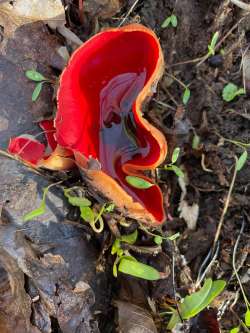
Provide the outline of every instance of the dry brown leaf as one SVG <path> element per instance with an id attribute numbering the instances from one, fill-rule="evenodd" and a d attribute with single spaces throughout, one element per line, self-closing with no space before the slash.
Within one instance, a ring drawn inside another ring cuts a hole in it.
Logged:
<path id="1" fill-rule="evenodd" d="M 114 303 L 118 306 L 118 310 L 119 332 L 124 333 L 157 333 L 157 330 L 151 315 L 147 310 L 143 308 L 128 302 L 117 301 Z"/>
<path id="2" fill-rule="evenodd" d="M 124 2 L 123 0 L 85 0 L 84 3 L 84 11 L 90 13 L 88 14 L 92 17 L 97 16 L 103 18 L 109 18 L 111 17 L 120 11 L 122 6 Z"/>

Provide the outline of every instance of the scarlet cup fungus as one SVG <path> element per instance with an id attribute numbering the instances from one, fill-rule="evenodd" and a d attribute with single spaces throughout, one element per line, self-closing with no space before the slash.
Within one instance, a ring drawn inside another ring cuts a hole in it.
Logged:
<path id="1" fill-rule="evenodd" d="M 143 222 L 156 225 L 162 223 L 165 218 L 161 189 L 143 174 L 145 170 L 153 170 L 164 161 L 167 151 L 167 143 L 162 133 L 142 117 L 142 103 L 155 92 L 156 85 L 163 72 L 164 64 L 161 48 L 157 36 L 149 29 L 137 23 L 120 28 L 109 29 L 94 36 L 75 51 L 60 78 L 60 86 L 58 92 L 58 109 L 55 121 L 57 147 L 49 157 L 32 161 L 38 165 L 53 169 L 67 169 L 72 161 L 70 155 L 74 155 L 75 161 L 90 184 L 99 191 L 109 200 L 115 203 L 116 207 L 130 216 Z M 126 181 L 126 176 L 137 176 L 154 185 L 146 189 L 139 189 L 132 186 Z"/>

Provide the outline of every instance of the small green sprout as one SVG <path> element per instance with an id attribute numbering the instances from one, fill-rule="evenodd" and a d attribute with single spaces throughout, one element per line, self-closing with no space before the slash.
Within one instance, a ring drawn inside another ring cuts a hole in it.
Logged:
<path id="1" fill-rule="evenodd" d="M 47 192 L 48 194 L 49 188 L 51 186 L 49 186 L 45 188 L 44 187 L 42 199 L 41 203 L 39 207 L 33 210 L 25 215 L 24 214 L 23 221 L 26 222 L 27 222 L 39 216 L 44 214 L 46 211 L 46 203 L 45 203 Z"/>
<path id="2" fill-rule="evenodd" d="M 113 265 L 113 275 L 117 278 L 118 271 L 132 276 L 146 280 L 152 281 L 153 280 L 157 280 L 161 278 L 161 273 L 154 268 L 148 265 L 142 263 L 138 261 L 126 251 L 123 250 L 121 246 L 122 242 L 124 243 L 133 244 L 137 241 L 138 234 L 137 228 L 132 234 L 127 235 L 123 235 L 118 239 L 115 240 L 112 246 L 111 253 L 113 255 L 117 255 Z"/>
<path id="3" fill-rule="evenodd" d="M 46 213 L 46 197 L 51 187 L 55 186 L 61 183 L 61 181 L 59 181 L 59 182 L 51 184 L 45 188 L 43 190 L 43 194 L 41 203 L 39 207 L 24 215 L 23 220 L 25 222 L 27 222 L 34 219 L 35 218 Z"/>
<path id="4" fill-rule="evenodd" d="M 178 20 L 176 15 L 172 14 L 173 15 L 168 16 L 163 22 L 161 26 L 162 28 L 166 28 L 170 26 L 170 25 L 175 28 L 176 28 L 178 24 Z"/>
<path id="5" fill-rule="evenodd" d="M 214 33 L 211 40 L 210 44 L 208 46 L 208 56 L 211 56 L 215 55 L 215 48 L 219 37 L 219 33 L 218 31 Z"/>
<path id="6" fill-rule="evenodd" d="M 154 186 L 154 184 L 142 178 L 135 176 L 126 176 L 126 178 L 125 178 L 128 184 L 129 184 L 133 187 L 139 189 L 147 189 L 153 186 Z"/>
<path id="7" fill-rule="evenodd" d="M 238 326 L 239 327 L 235 327 L 231 329 L 229 333 L 236 333 L 240 332 L 240 327 Z"/>
<path id="8" fill-rule="evenodd" d="M 30 80 L 36 82 L 38 82 L 33 92 L 32 97 L 32 101 L 35 102 L 38 98 L 41 92 L 43 84 L 46 82 L 48 83 L 52 83 L 53 82 L 42 75 L 42 74 L 34 70 L 28 70 L 25 72 L 25 76 Z"/>
<path id="9" fill-rule="evenodd" d="M 183 94 L 182 99 L 183 104 L 186 105 L 188 102 L 190 98 L 191 94 L 191 93 L 190 89 L 186 86 L 186 87 Z"/>
<path id="10" fill-rule="evenodd" d="M 97 233 L 101 233 L 103 231 L 104 225 L 103 219 L 102 216 L 105 212 L 109 213 L 113 211 L 115 207 L 113 203 L 107 203 L 102 206 L 99 212 L 94 211 L 90 206 L 92 205 L 91 201 L 84 197 L 80 196 L 72 195 L 73 192 L 75 188 L 73 187 L 74 188 L 70 188 L 64 189 L 64 194 L 65 196 L 68 200 L 71 205 L 79 207 L 80 211 L 80 215 L 82 219 L 86 222 L 90 224 L 91 228 Z M 96 225 L 99 224 L 99 226 Z"/>
<path id="11" fill-rule="evenodd" d="M 245 94 L 245 90 L 242 88 L 238 88 L 238 86 L 232 83 L 228 83 L 223 89 L 222 96 L 224 101 L 229 102 L 230 102 L 236 98 L 236 97 L 240 95 L 244 95 Z"/>
<path id="12" fill-rule="evenodd" d="M 200 137 L 196 134 L 194 134 L 192 142 L 192 149 L 197 150 L 199 148 L 200 144 Z"/>
<path id="13" fill-rule="evenodd" d="M 248 155 L 247 150 L 243 150 L 245 151 L 239 156 L 241 157 L 237 158 L 236 167 L 237 171 L 240 171 L 242 169 L 246 162 L 248 158 Z"/>
<path id="14" fill-rule="evenodd" d="M 129 258 L 125 258 L 123 257 L 120 261 L 118 268 L 119 272 L 133 276 L 139 278 L 150 281 L 159 280 L 161 277 L 160 273 L 154 268 L 150 266 L 137 261 L 131 260 Z"/>
<path id="15" fill-rule="evenodd" d="M 195 316 L 208 306 L 225 288 L 226 282 L 223 280 L 212 281 L 210 278 L 205 280 L 204 284 L 200 290 L 192 294 L 185 297 L 183 301 L 179 306 L 179 311 L 172 309 L 172 315 L 168 324 L 167 329 L 172 330 L 176 325 L 176 324 L 180 323 L 182 319 L 186 320 L 191 318 Z"/>
<path id="16" fill-rule="evenodd" d="M 178 147 L 176 147 L 173 152 L 171 160 L 171 163 L 168 164 L 164 166 L 164 169 L 167 170 L 172 171 L 179 177 L 184 177 L 183 171 L 178 167 L 174 164 L 177 162 L 179 156 L 180 150 L 180 148 Z"/>

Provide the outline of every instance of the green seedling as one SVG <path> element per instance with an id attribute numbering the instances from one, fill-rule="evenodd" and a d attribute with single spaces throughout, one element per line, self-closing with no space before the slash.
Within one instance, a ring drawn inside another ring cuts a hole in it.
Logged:
<path id="1" fill-rule="evenodd" d="M 112 255 L 116 255 L 116 258 L 113 265 L 113 274 L 116 278 L 117 276 L 117 265 L 125 254 L 122 248 L 121 247 L 121 242 L 124 242 L 129 244 L 133 244 L 136 242 L 138 235 L 138 233 L 137 228 L 132 234 L 126 235 L 121 236 L 121 238 L 115 240 L 112 246 L 111 253 Z"/>
<path id="2" fill-rule="evenodd" d="M 113 203 L 105 204 L 103 205 L 98 213 L 93 210 L 90 206 L 92 205 L 91 201 L 84 197 L 82 197 L 76 196 L 71 194 L 74 189 L 75 188 L 67 188 L 69 189 L 64 189 L 64 194 L 65 196 L 68 200 L 71 205 L 79 207 L 80 211 L 80 215 L 82 219 L 86 222 L 90 224 L 91 228 L 97 233 L 101 233 L 103 231 L 104 225 L 103 219 L 102 217 L 103 213 L 109 213 L 113 211 L 115 207 Z M 97 224 L 99 224 L 98 228 Z"/>
<path id="3" fill-rule="evenodd" d="M 47 192 L 48 194 L 49 188 L 51 186 L 49 186 L 45 188 L 44 187 L 42 199 L 41 203 L 39 207 L 26 214 L 23 218 L 24 223 L 25 222 L 29 222 L 28 221 L 32 220 L 37 217 L 44 214 L 46 211 L 46 203 L 45 203 Z"/>
<path id="4" fill-rule="evenodd" d="M 191 93 L 190 89 L 186 86 L 182 97 L 182 101 L 185 106 L 188 102 L 190 98 L 191 94 Z"/>
<path id="5" fill-rule="evenodd" d="M 189 88 L 185 83 L 180 80 L 175 76 L 169 73 L 166 73 L 167 75 L 168 76 L 174 80 L 181 86 L 185 89 L 184 90 L 182 97 L 182 101 L 185 106 L 188 102 L 191 96 L 191 92 Z"/>
<path id="6" fill-rule="evenodd" d="M 179 232 L 170 236 L 166 237 L 161 235 L 155 234 L 149 231 L 149 230 L 142 226 L 140 226 L 140 229 L 144 231 L 146 233 L 152 236 L 154 236 L 154 241 L 157 245 L 161 245 L 163 240 L 168 240 L 173 241 L 179 237 L 180 235 L 180 233 Z"/>
<path id="7" fill-rule="evenodd" d="M 137 261 L 132 260 L 128 258 L 122 257 L 119 264 L 118 268 L 119 272 L 133 276 L 139 278 L 150 281 L 159 280 L 161 277 L 160 272 L 159 272 L 154 268 L 150 266 Z"/>
<path id="8" fill-rule="evenodd" d="M 55 186 L 61 183 L 61 181 L 59 181 L 59 182 L 51 184 L 47 187 L 43 189 L 43 194 L 41 203 L 39 207 L 33 210 L 25 215 L 24 214 L 23 221 L 26 222 L 27 222 L 34 219 L 35 218 L 46 213 L 46 197 L 51 187 Z"/>
<path id="9" fill-rule="evenodd" d="M 236 98 L 236 97 L 240 95 L 244 95 L 245 94 L 245 90 L 242 88 L 240 88 L 236 85 L 232 83 L 228 83 L 223 89 L 222 93 L 222 97 L 224 101 L 229 102 L 230 102 Z"/>
<path id="10" fill-rule="evenodd" d="M 77 196 L 71 194 L 74 189 L 75 188 L 69 188 L 64 190 L 64 194 L 68 200 L 71 205 L 79 207 L 80 211 L 81 217 L 84 221 L 89 223 L 93 230 L 97 233 L 99 233 L 103 231 L 104 225 L 102 214 L 106 212 L 109 213 L 113 211 L 114 209 L 114 204 L 112 203 L 103 205 L 98 213 L 93 210 L 90 206 L 92 205 L 92 202 L 86 198 Z M 95 226 L 99 223 L 99 227 Z"/>
<path id="11" fill-rule="evenodd" d="M 37 82 L 37 83 L 33 92 L 32 97 L 32 101 L 35 102 L 38 98 L 41 92 L 43 84 L 46 83 L 52 83 L 52 81 L 45 77 L 40 73 L 34 70 L 27 70 L 25 73 L 25 75 L 28 79 L 32 81 Z"/>
<path id="12" fill-rule="evenodd" d="M 174 164 L 177 162 L 180 152 L 180 148 L 178 147 L 174 149 L 171 160 L 171 163 L 168 164 L 164 166 L 164 169 L 167 170 L 172 171 L 179 177 L 184 177 L 184 175 L 181 169 Z"/>
<path id="13" fill-rule="evenodd" d="M 170 26 L 174 27 L 175 28 L 176 28 L 178 24 L 178 20 L 176 16 L 177 15 L 171 14 L 173 15 L 168 16 L 163 22 L 161 26 L 162 28 L 166 28 Z"/>
<path id="14" fill-rule="evenodd" d="M 192 142 L 192 149 L 196 150 L 199 149 L 200 143 L 200 137 L 196 134 L 194 134 Z"/>
<path id="15" fill-rule="evenodd" d="M 247 160 L 248 156 L 247 150 L 243 150 L 245 151 L 241 154 L 239 158 L 237 156 L 236 169 L 238 171 L 240 171 L 244 166 Z"/>
<path id="16" fill-rule="evenodd" d="M 211 40 L 210 44 L 208 46 L 208 52 L 207 56 L 211 56 L 215 55 L 215 51 L 216 45 L 219 37 L 219 33 L 218 31 L 214 33 Z"/>
<path id="17" fill-rule="evenodd" d="M 235 327 L 231 329 L 230 332 L 231 333 L 236 333 L 240 332 L 240 327 Z"/>
<path id="18" fill-rule="evenodd" d="M 154 184 L 142 178 L 135 176 L 126 176 L 126 182 L 133 187 L 139 189 L 147 189 L 153 186 L 154 186 Z"/>
<path id="19" fill-rule="evenodd" d="M 226 284 L 227 283 L 223 280 L 212 281 L 209 277 L 209 279 L 205 280 L 203 287 L 198 291 L 190 295 L 186 296 L 181 304 L 179 304 L 178 311 L 172 308 L 172 315 L 168 324 L 167 329 L 171 330 L 179 323 L 183 320 L 189 319 L 195 316 L 203 310 L 224 290 Z"/>
<path id="20" fill-rule="evenodd" d="M 113 275 L 117 278 L 118 271 L 132 276 L 146 280 L 157 280 L 161 278 L 161 274 L 154 268 L 148 265 L 139 262 L 132 256 L 128 252 L 123 250 L 121 246 L 122 242 L 133 245 L 136 241 L 138 236 L 137 228 L 132 234 L 127 235 L 123 235 L 118 239 L 115 240 L 112 247 L 111 252 L 112 255 L 117 255 L 113 265 Z"/>

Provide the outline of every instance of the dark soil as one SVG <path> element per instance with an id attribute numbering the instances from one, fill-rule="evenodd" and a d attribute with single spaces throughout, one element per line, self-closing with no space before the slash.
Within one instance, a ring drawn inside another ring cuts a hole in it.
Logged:
<path id="1" fill-rule="evenodd" d="M 180 217 L 179 204 L 182 197 L 182 190 L 177 176 L 172 172 L 159 170 L 158 181 L 163 190 L 165 203 L 167 207 L 168 219 L 162 229 L 166 236 L 179 232 L 181 236 L 174 242 L 164 240 L 160 251 L 154 256 L 132 249 L 133 254 L 142 262 L 152 265 L 160 271 L 168 273 L 166 279 L 151 283 L 120 274 L 116 280 L 112 275 L 113 256 L 109 253 L 113 238 L 108 227 L 101 236 L 96 236 L 88 227 L 74 231 L 74 223 L 79 220 L 79 212 L 66 207 L 68 225 L 62 225 L 58 233 L 58 244 L 53 253 L 69 259 L 70 267 L 55 268 L 50 257 L 45 257 L 44 266 L 50 258 L 51 276 L 39 261 L 38 272 L 25 272 L 27 305 L 34 296 L 26 286 L 35 282 L 37 290 L 43 290 L 45 281 L 53 289 L 47 296 L 52 304 L 56 295 L 58 311 L 53 318 L 43 314 L 39 320 L 49 326 L 53 332 L 74 332 L 70 313 L 64 311 L 62 299 L 67 294 L 68 299 L 77 303 L 75 316 L 78 326 L 83 322 L 78 312 L 78 299 L 69 286 L 71 282 L 83 281 L 88 283 L 94 291 L 97 304 L 90 316 L 89 309 L 94 302 L 92 293 L 88 295 L 87 316 L 86 328 L 91 326 L 92 317 L 98 321 L 100 333 L 117 332 L 118 321 L 121 316 L 134 317 L 129 311 L 124 315 L 124 301 L 151 312 L 158 332 L 165 332 L 169 317 L 160 316 L 160 312 L 166 312 L 168 305 L 192 292 L 199 277 L 213 259 L 213 263 L 207 271 L 207 277 L 228 281 L 225 291 L 211 306 L 218 318 L 221 331 L 226 333 L 239 324 L 239 319 L 243 320 L 246 309 L 232 266 L 232 259 L 235 243 L 243 224 L 244 228 L 237 251 L 236 261 L 246 294 L 250 295 L 249 258 L 250 242 L 250 170 L 248 161 L 238 173 L 223 222 L 218 243 L 213 243 L 233 177 L 235 165 L 235 156 L 241 156 L 243 148 L 227 140 L 249 143 L 250 102 L 248 94 L 237 97 L 230 103 L 223 101 L 222 89 L 229 81 L 243 87 L 242 56 L 249 49 L 249 15 L 232 5 L 229 0 L 139 0 L 125 22 L 139 22 L 153 29 L 159 37 L 165 58 L 166 69 L 155 96 L 145 108 L 145 116 L 166 135 L 169 147 L 168 162 L 175 147 L 181 147 L 181 154 L 178 163 L 187 177 L 185 201 L 188 207 L 198 207 L 199 213 L 197 223 L 191 231 L 184 219 Z M 113 1 L 121 6 L 120 13 L 112 6 L 113 0 L 100 6 L 100 0 L 86 1 L 82 23 L 79 18 L 78 1 L 65 1 L 67 8 L 68 27 L 84 40 L 103 28 L 117 26 L 133 5 L 135 0 Z M 53 241 L 53 236 L 48 240 L 42 227 L 37 229 L 34 223 L 31 229 L 23 237 L 22 242 L 25 256 L 31 260 L 29 246 Z M 192 321 L 185 332 L 214 332 L 207 323 L 209 316 L 204 313 Z M 223 40 L 215 55 L 201 62 L 196 59 L 206 56 L 211 39 L 216 30 L 220 33 L 219 41 Z M 79 262 L 88 261 L 89 277 L 82 267 L 78 269 L 72 253 L 76 252 L 75 237 L 86 254 L 80 254 Z M 154 247 L 153 237 L 140 230 L 137 246 Z M 0 275 L 7 279 L 1 270 L 10 272 L 3 263 L 8 246 L 0 240 L 0 256 Z M 31 61 L 40 62 L 41 71 L 58 77 L 58 71 L 52 65 L 48 71 L 35 51 Z M 22 119 L 8 129 L 8 137 L 26 131 Z M 172 13 L 178 17 L 178 27 L 161 28 L 162 23 Z M 182 104 L 183 87 L 178 80 L 189 86 L 191 96 L 186 106 Z M 134 220 L 128 228 L 119 226 L 121 234 L 134 232 L 138 225 Z M 51 92 L 48 87 L 43 93 L 48 101 L 40 107 L 46 109 L 52 99 Z M 36 313 L 34 309 L 28 313 L 33 326 L 40 329 L 34 317 Z M 22 170 L 22 187 L 32 177 Z M 66 185 L 72 185 L 81 178 L 74 173 Z M 5 128 L 0 134 L 1 144 L 7 145 Z M 21 85 L 21 81 L 15 83 L 15 92 L 19 89 L 28 89 L 28 85 Z M 6 83 L 0 93 L 1 101 L 8 93 Z M 46 28 L 43 34 L 49 34 L 55 44 L 54 33 Z M 115 214 L 104 217 L 113 222 L 119 219 Z M 92 258 L 85 249 L 91 239 Z M 16 233 L 12 228 L 4 226 L 2 232 Z M 11 114 L 12 104 L 6 103 L 6 114 Z M 193 147 L 194 135 L 199 137 L 199 146 Z M 11 181 L 2 176 L 2 184 L 8 183 L 8 192 Z M 4 59 L 3 68 L 13 64 Z M 17 259 L 19 255 L 14 243 L 13 250 Z M 25 110 L 27 101 L 26 95 L 22 104 Z M 69 235 L 70 239 L 65 248 L 63 244 Z M 29 196 L 31 207 L 36 202 Z M 95 260 L 98 273 L 94 271 L 93 264 Z M 57 175 L 45 174 L 55 180 Z M 20 69 L 17 65 L 17 74 L 21 77 Z M 26 64 L 23 69 L 28 69 L 31 64 Z M 115 305 L 116 300 L 119 311 L 119 317 Z M 94 189 L 85 188 L 90 194 Z M 6 210 L 13 209 L 10 203 Z M 65 276 L 62 283 L 62 270 Z M 205 261 L 209 253 L 213 254 Z M 17 184 L 20 177 L 16 176 Z M 15 171 L 17 166 L 11 166 Z M 13 259 L 10 253 L 11 264 Z M 150 332 L 155 332 L 153 327 Z"/>

